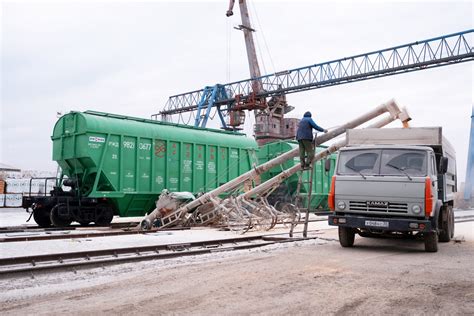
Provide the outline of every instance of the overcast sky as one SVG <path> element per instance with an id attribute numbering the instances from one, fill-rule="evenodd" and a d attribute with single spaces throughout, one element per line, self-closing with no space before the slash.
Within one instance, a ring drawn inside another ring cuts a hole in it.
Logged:
<path id="1" fill-rule="evenodd" d="M 94 110 L 148 118 L 162 109 L 168 96 L 198 89 L 203 86 L 249 78 L 243 34 L 232 27 L 241 23 L 237 3 L 234 17 L 226 18 L 227 0 L 209 2 L 145 1 L 70 1 L 53 2 L 1 1 L 1 81 L 0 162 L 26 169 L 53 170 L 51 135 L 58 112 L 66 113 L 72 110 Z M 313 64 L 474 28 L 472 1 L 431 2 L 427 1 L 394 2 L 368 1 L 253 1 L 249 6 L 260 49 L 262 74 Z M 288 95 L 289 103 L 297 108 L 289 115 L 298 118 L 307 110 L 311 110 L 318 125 L 328 128 L 338 125 L 392 98 L 408 108 L 413 118 L 412 126 L 442 126 L 445 135 L 453 144 L 457 152 L 459 177 L 463 182 L 465 177 L 471 109 L 473 104 L 473 62 Z"/>

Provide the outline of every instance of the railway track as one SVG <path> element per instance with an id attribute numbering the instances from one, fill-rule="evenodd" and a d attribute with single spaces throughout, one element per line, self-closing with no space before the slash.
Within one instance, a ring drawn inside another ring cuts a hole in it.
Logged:
<path id="1" fill-rule="evenodd" d="M 85 231 L 76 233 L 72 233 L 69 231 L 61 231 L 52 233 L 47 231 L 45 235 L 28 235 L 24 236 L 20 235 L 0 237 L 0 243 L 11 242 L 20 242 L 35 241 L 48 240 L 71 239 L 86 238 L 107 237 L 111 236 L 134 235 L 139 235 L 159 232 L 182 230 L 186 230 L 191 229 L 188 227 L 180 227 L 176 228 L 169 228 L 165 230 L 154 229 L 146 231 L 132 230 L 120 230 L 102 231 L 98 231 L 89 232 Z"/>
<path id="2" fill-rule="evenodd" d="M 279 243 L 285 243 L 318 238 L 324 240 L 338 241 L 336 239 L 316 237 L 302 238 L 288 238 L 279 233 L 265 235 L 240 237 L 216 240 L 146 246 L 85 251 L 14 257 L 0 259 L 0 277 L 12 274 L 33 274 L 41 271 L 63 269 L 74 269 L 86 266 L 97 266 L 129 262 L 172 258 L 205 254 L 217 252 L 240 250 L 256 248 Z M 66 236 L 56 236 L 66 238 L 78 238 L 108 236 L 126 234 L 152 233 L 163 230 L 156 230 L 144 232 L 131 231 L 100 232 L 77 234 L 73 234 Z M 474 214 L 464 216 L 457 216 L 455 222 L 460 223 L 474 221 Z M 55 236 L 30 236 L 38 240 L 42 240 L 37 237 L 47 237 L 55 240 Z M 12 238 L 8 241 L 19 241 Z"/>
<path id="3" fill-rule="evenodd" d="M 92 231 L 92 232 L 74 227 L 66 228 L 51 228 L 43 229 L 36 227 L 37 231 L 30 228 L 22 230 L 12 230 L 2 231 L 0 227 L 0 233 L 6 233 L 5 237 L 0 236 L 0 243 L 11 242 L 41 241 L 48 240 L 72 239 L 85 238 L 90 238 L 116 236 L 150 234 L 158 232 L 169 231 L 184 230 L 191 229 L 188 227 L 183 227 L 167 228 L 163 230 L 155 229 L 144 231 L 134 230 L 136 223 L 124 223 L 120 223 L 123 224 L 115 226 L 118 228 L 122 226 L 122 230 L 114 230 L 114 226 L 109 227 L 110 230 L 98 231 Z M 474 221 L 474 215 L 466 215 L 464 216 L 457 216 L 455 219 L 455 223 L 471 222 Z M 325 221 L 325 218 L 308 220 L 308 222 L 314 222 Z M 45 233 L 41 235 L 32 235 L 28 233 Z M 26 233 L 29 235 L 19 235 L 16 233 Z M 304 224 L 304 219 L 297 224 Z M 8 233 L 13 233 L 13 236 L 8 236 Z M 90 228 L 95 229 L 92 225 Z"/>
<path id="4" fill-rule="evenodd" d="M 182 230 L 189 230 L 191 227 L 174 227 L 163 229 L 159 229 L 157 228 L 145 231 L 132 229 L 136 226 L 124 228 L 121 230 L 113 230 L 111 227 L 110 230 L 96 231 L 79 230 L 74 228 L 68 229 L 40 229 L 37 231 L 33 231 L 29 229 L 23 231 L 19 230 L 8 231 L 4 236 L 0 236 L 0 243 L 13 242 L 41 241 L 48 240 L 70 239 L 104 237 L 130 235 L 144 235 L 159 232 Z M 310 222 L 324 221 L 328 219 L 315 219 L 307 221 Z M 299 224 L 297 225 L 304 224 L 304 220 L 297 223 Z M 27 235 L 21 235 L 21 233 L 25 233 Z M 12 235 L 7 235 L 12 232 Z M 34 235 L 35 232 L 39 235 Z M 0 233 L 2 233 L 1 229 Z"/>
<path id="5" fill-rule="evenodd" d="M 292 238 L 282 237 L 281 236 L 271 235 L 250 236 L 235 238 L 195 242 L 135 247 L 87 251 L 61 253 L 7 258 L 0 259 L 0 276 L 22 273 L 25 274 L 48 270 L 66 269 L 69 268 L 74 270 L 81 267 L 88 266 L 99 266 L 103 265 L 137 261 L 163 259 L 206 254 L 217 252 L 230 251 L 249 249 L 266 246 L 274 244 L 292 242 L 319 238 L 321 237 L 299 238 Z"/>
<path id="6" fill-rule="evenodd" d="M 465 215 L 463 216 L 456 216 L 455 219 L 455 223 L 471 222 L 474 221 L 474 215 Z"/>
<path id="7" fill-rule="evenodd" d="M 92 225 L 84 226 L 74 225 L 67 227 L 55 227 L 43 228 L 36 225 L 32 225 L 26 226 L 25 225 L 19 226 L 6 226 L 0 227 L 0 233 L 30 232 L 48 232 L 70 230 L 93 229 L 113 228 L 111 229 L 124 229 L 136 227 L 140 222 L 120 222 L 118 223 L 113 223 L 109 226 L 100 226 Z"/>

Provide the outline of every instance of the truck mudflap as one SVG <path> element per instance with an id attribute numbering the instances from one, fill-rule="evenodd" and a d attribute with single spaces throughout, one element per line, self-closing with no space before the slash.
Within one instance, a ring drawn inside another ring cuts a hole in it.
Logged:
<path id="1" fill-rule="evenodd" d="M 409 219 L 387 218 L 381 218 L 351 215 L 329 215 L 328 220 L 328 224 L 332 226 L 339 226 L 383 231 L 406 232 L 414 231 L 423 232 L 428 232 L 432 231 L 432 224 L 429 220 Z"/>

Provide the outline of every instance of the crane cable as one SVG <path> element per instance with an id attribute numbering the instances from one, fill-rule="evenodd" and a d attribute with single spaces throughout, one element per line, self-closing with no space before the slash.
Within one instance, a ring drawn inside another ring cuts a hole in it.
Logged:
<path id="1" fill-rule="evenodd" d="M 231 59 L 231 37 L 232 33 L 231 28 L 231 21 L 230 19 L 226 19 L 226 82 L 230 82 L 231 64 L 230 65 Z"/>
<path id="2" fill-rule="evenodd" d="M 253 2 L 254 1 L 247 1 L 250 2 L 252 6 L 253 12 L 255 12 L 255 15 L 257 22 L 258 27 L 262 35 L 262 36 L 266 50 L 267 53 L 269 57 L 272 69 L 273 74 L 274 73 L 276 72 L 274 62 L 268 46 L 264 32 L 260 22 L 257 10 Z M 257 39 L 257 46 L 259 46 L 259 51 L 260 49 L 259 42 Z M 266 70 L 265 70 L 265 74 L 267 73 Z M 261 57 L 262 58 L 262 62 L 263 62 L 263 58 Z M 265 65 L 264 68 L 265 69 Z"/>

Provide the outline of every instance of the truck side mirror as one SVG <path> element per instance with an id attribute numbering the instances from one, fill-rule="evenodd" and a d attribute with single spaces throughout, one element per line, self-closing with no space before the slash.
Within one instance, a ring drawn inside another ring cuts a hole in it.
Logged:
<path id="1" fill-rule="evenodd" d="M 441 157 L 440 162 L 440 168 L 439 173 L 444 174 L 447 172 L 448 166 L 448 157 Z"/>
<path id="2" fill-rule="evenodd" d="M 329 172 L 331 168 L 331 161 L 330 159 L 326 159 L 325 161 L 325 165 L 324 167 L 326 172 Z"/>

